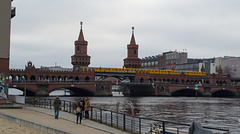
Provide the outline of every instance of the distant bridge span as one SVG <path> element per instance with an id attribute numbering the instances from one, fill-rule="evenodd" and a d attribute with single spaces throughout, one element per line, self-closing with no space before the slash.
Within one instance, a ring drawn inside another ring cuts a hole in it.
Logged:
<path id="1" fill-rule="evenodd" d="M 111 82 L 101 81 L 96 81 L 94 82 L 25 82 L 27 83 L 22 82 L 10 83 L 9 86 L 10 88 L 14 88 L 24 91 L 26 87 L 27 95 L 28 96 L 48 96 L 50 92 L 61 89 L 66 89 L 70 90 L 72 94 L 70 95 L 85 96 L 94 96 L 101 95 L 108 96 L 112 94 L 112 87 Z"/>
<path id="2" fill-rule="evenodd" d="M 239 97 L 240 95 L 240 89 L 237 88 L 229 85 L 216 86 L 216 85 L 205 84 L 201 86 L 200 87 L 199 85 L 197 90 L 195 89 L 195 85 L 178 84 L 174 84 L 163 82 L 157 82 L 153 83 L 121 83 L 119 84 L 124 86 L 124 90 L 123 91 L 125 95 L 130 96 L 138 96 L 142 95 L 155 96 L 185 96 L 194 97 L 197 91 L 197 96 L 201 97 L 205 96 L 206 97 Z M 140 88 L 140 87 L 144 87 L 145 89 Z"/>

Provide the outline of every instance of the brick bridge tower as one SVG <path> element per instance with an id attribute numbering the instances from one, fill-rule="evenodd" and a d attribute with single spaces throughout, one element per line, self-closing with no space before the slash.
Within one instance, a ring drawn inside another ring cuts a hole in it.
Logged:
<path id="1" fill-rule="evenodd" d="M 124 67 L 129 68 L 140 68 L 141 66 L 141 60 L 142 59 L 138 58 L 138 46 L 135 41 L 134 32 L 134 27 L 132 27 L 132 35 L 131 39 L 130 44 L 127 45 L 127 47 L 128 53 L 127 58 L 124 59 Z"/>
<path id="2" fill-rule="evenodd" d="M 75 41 L 75 53 L 72 57 L 71 55 L 72 62 L 71 62 L 73 66 L 73 70 L 79 70 L 79 67 L 82 66 L 88 66 L 90 63 L 90 58 L 92 58 L 88 55 L 87 54 L 87 48 L 88 42 L 84 40 L 84 37 L 82 27 L 82 22 L 80 22 L 81 26 L 80 33 L 78 38 L 79 39 Z"/>

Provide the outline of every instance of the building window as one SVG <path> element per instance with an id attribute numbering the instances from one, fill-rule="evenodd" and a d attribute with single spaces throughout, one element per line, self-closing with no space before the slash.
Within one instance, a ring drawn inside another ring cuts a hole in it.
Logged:
<path id="1" fill-rule="evenodd" d="M 137 53 L 135 49 L 134 52 L 135 55 Z"/>

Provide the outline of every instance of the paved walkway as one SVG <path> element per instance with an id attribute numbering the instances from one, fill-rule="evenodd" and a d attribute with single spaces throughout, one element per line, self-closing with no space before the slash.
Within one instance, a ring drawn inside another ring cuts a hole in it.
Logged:
<path id="1" fill-rule="evenodd" d="M 53 126 L 53 127 L 73 132 L 73 133 L 84 134 L 127 134 L 129 133 L 114 128 L 97 122 L 90 120 L 82 120 L 82 124 L 76 124 L 76 115 L 69 113 L 60 111 L 59 117 L 58 121 L 57 118 L 56 120 L 53 114 L 54 114 L 52 109 L 42 108 L 23 105 L 22 104 L 23 109 L 0 109 L 0 112 L 17 117 L 18 117 L 36 122 L 49 126 Z"/>

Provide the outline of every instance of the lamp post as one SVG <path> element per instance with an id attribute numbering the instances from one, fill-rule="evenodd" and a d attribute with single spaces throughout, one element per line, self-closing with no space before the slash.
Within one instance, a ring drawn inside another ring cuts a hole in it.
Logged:
<path id="1" fill-rule="evenodd" d="M 197 83 L 195 86 L 195 96 L 197 100 L 197 95 L 198 85 Z"/>
<path id="2" fill-rule="evenodd" d="M 24 104 L 26 104 L 26 79 L 24 75 L 23 77 L 23 82 L 25 83 L 24 86 L 25 84 L 24 91 Z"/>

